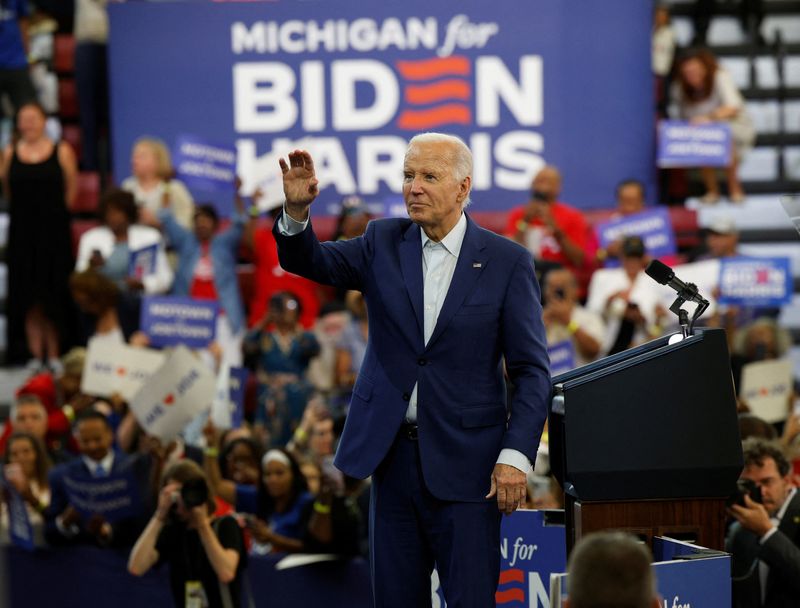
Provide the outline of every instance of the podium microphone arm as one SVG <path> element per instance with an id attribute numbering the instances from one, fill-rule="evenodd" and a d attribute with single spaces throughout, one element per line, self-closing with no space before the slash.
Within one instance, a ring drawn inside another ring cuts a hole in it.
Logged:
<path id="1" fill-rule="evenodd" d="M 670 287 L 678 293 L 676 299 L 670 307 L 671 311 L 678 316 L 685 335 L 693 335 L 694 324 L 709 306 L 709 302 L 701 296 L 696 285 L 692 283 L 686 283 L 676 277 L 673 269 L 657 260 L 652 260 L 645 269 L 645 273 L 659 283 Z M 685 321 L 687 314 L 681 307 L 687 301 L 696 303 L 697 307 L 687 328 Z"/>

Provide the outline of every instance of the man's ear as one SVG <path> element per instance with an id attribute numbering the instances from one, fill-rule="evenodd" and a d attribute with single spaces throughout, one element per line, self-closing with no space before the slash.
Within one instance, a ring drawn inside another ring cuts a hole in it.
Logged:
<path id="1" fill-rule="evenodd" d="M 459 187 L 459 202 L 463 204 L 463 203 L 467 198 L 469 194 L 470 190 L 471 182 L 471 177 L 467 176 L 460 182 Z"/>

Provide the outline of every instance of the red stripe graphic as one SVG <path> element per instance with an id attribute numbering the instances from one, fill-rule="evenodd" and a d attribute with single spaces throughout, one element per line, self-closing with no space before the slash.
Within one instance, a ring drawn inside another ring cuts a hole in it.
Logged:
<path id="1" fill-rule="evenodd" d="M 510 569 L 508 570 L 501 571 L 499 578 L 499 585 L 506 584 L 510 582 L 524 583 L 524 574 L 522 570 L 518 569 Z"/>
<path id="2" fill-rule="evenodd" d="M 495 596 L 496 604 L 503 604 L 513 602 L 524 602 L 525 598 L 523 590 L 519 589 L 511 589 L 503 591 L 498 591 Z"/>
<path id="3" fill-rule="evenodd" d="M 433 109 L 416 111 L 417 110 L 405 110 L 400 116 L 397 123 L 399 128 L 410 130 L 425 129 L 444 124 L 472 124 L 471 110 L 463 104 L 452 103 L 454 104 L 446 104 Z"/>
<path id="4" fill-rule="evenodd" d="M 427 80 L 444 76 L 466 76 L 470 74 L 470 65 L 469 61 L 466 57 L 456 56 L 444 58 L 438 58 L 416 61 L 397 61 L 397 67 L 403 78 L 413 80 Z"/>
<path id="5" fill-rule="evenodd" d="M 420 105 L 433 103 L 451 99 L 470 100 L 472 91 L 469 83 L 456 79 L 449 79 L 435 83 L 424 85 L 409 85 L 405 90 L 405 99 L 406 103 Z"/>

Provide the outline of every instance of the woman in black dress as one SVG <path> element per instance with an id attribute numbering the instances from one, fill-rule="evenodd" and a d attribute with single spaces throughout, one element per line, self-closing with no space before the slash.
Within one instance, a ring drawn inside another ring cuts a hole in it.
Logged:
<path id="1" fill-rule="evenodd" d="M 73 264 L 70 227 L 70 209 L 75 197 L 77 185 L 77 163 L 74 152 L 66 142 L 54 142 L 45 134 L 46 114 L 38 104 L 30 103 L 21 107 L 17 116 L 17 135 L 14 143 L 4 150 L 1 165 L 5 195 L 10 205 L 10 223 L 7 253 L 8 271 L 8 359 L 12 362 L 23 362 L 28 352 L 33 358 L 32 364 L 57 367 L 60 348 L 60 340 L 69 326 L 72 307 L 68 283 Z"/>

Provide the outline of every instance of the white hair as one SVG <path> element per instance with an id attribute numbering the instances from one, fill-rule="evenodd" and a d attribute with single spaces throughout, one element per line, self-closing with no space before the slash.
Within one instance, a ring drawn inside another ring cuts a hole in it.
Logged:
<path id="1" fill-rule="evenodd" d="M 466 178 L 472 176 L 473 166 L 473 157 L 470 149 L 462 139 L 453 135 L 435 132 L 425 132 L 413 136 L 409 142 L 406 154 L 417 144 L 428 143 L 447 143 L 451 145 L 453 152 L 452 161 L 454 172 L 454 176 L 457 181 L 461 182 Z M 469 190 L 463 204 L 464 208 L 470 203 Z"/>

